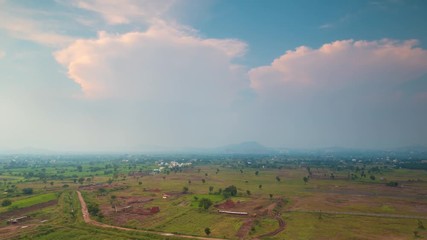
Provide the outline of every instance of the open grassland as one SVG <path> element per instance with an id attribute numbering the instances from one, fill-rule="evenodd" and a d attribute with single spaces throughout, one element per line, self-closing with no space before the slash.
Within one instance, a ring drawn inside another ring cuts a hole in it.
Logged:
<path id="1" fill-rule="evenodd" d="M 0 207 L 0 213 L 10 210 L 22 208 L 29 207 L 33 205 L 46 202 L 57 199 L 58 194 L 56 193 L 48 193 L 46 194 L 42 194 L 34 196 L 28 196 L 21 198 L 16 201 L 13 202 L 10 206 L 6 207 Z"/>
<path id="2" fill-rule="evenodd" d="M 81 191 L 88 206 L 92 207 L 91 218 L 102 223 L 134 229 L 208 237 L 204 229 L 209 228 L 211 237 L 231 239 L 253 239 L 272 232 L 279 228 L 279 218 L 286 223 L 285 230 L 264 239 L 418 239 L 427 238 L 427 232 L 421 225 L 427 226 L 427 176 L 426 170 L 415 170 L 384 168 L 361 177 L 362 171 L 316 167 L 309 168 L 296 164 L 281 168 L 269 168 L 220 164 L 202 164 L 173 171 L 169 170 L 156 174 L 149 174 L 157 165 L 153 163 L 132 164 L 125 162 L 112 164 L 88 162 L 77 166 L 66 166 L 44 167 L 28 177 L 29 168 L 10 169 L 0 175 L 3 191 L 0 201 L 10 199 L 12 204 L 0 208 L 0 215 L 17 217 L 28 214 L 29 219 L 15 225 L 0 224 L 0 235 L 5 239 L 177 239 L 180 237 L 167 237 L 154 234 L 98 227 L 84 223 L 76 191 Z M 227 205 L 224 190 L 234 184 L 238 192 L 228 198 L 233 204 Z M 218 209 L 248 213 L 245 217 L 219 213 Z M 57 199 L 57 205 L 37 208 L 27 208 Z M 213 204 L 207 210 L 199 206 L 202 199 L 208 199 Z M 34 189 L 32 194 L 25 194 L 21 191 L 26 188 Z M 409 218 L 395 218 L 388 215 L 403 215 Z M 49 178 L 40 178 L 44 174 L 57 176 Z M 386 184 L 394 181 L 399 183 L 394 187 Z M 385 216 L 362 216 L 373 213 Z M 149 212 L 157 207 L 160 212 Z M 366 168 L 359 164 L 354 167 Z"/>

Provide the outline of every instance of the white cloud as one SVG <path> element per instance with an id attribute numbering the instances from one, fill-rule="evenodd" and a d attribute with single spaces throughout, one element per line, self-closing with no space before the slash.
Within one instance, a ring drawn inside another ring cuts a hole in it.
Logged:
<path id="1" fill-rule="evenodd" d="M 283 145 L 294 146 L 329 146 L 339 144 L 358 147 L 383 146 L 397 146 L 406 143 L 422 141 L 427 129 L 414 128 L 427 119 L 425 106 L 423 89 L 407 90 L 406 86 L 417 86 L 427 73 L 427 50 L 416 47 L 417 42 L 413 40 L 402 42 L 389 40 L 365 41 L 344 40 L 325 44 L 316 50 L 303 46 L 287 52 L 273 61 L 271 65 L 258 67 L 249 71 L 251 86 L 257 94 L 257 106 L 253 106 L 245 118 L 258 120 L 253 127 L 261 125 L 264 131 L 260 137 L 266 141 L 281 142 L 284 135 Z"/>
<path id="2" fill-rule="evenodd" d="M 85 96 L 91 98 L 115 98 L 153 100 L 164 102 L 182 101 L 187 102 L 220 102 L 229 101 L 246 83 L 242 77 L 241 69 L 232 63 L 233 59 L 243 54 L 246 48 L 246 44 L 238 40 L 226 39 L 209 39 L 199 37 L 194 31 L 190 31 L 186 28 L 161 22 L 157 22 L 144 32 L 133 32 L 122 34 L 109 34 L 101 31 L 97 39 L 79 39 L 66 48 L 55 53 L 56 60 L 67 68 L 69 77 L 81 86 Z"/>
<path id="3" fill-rule="evenodd" d="M 314 92 L 324 91 L 328 92 L 339 91 L 346 89 L 354 90 L 364 86 L 379 91 L 381 87 L 392 88 L 403 83 L 417 78 L 427 73 L 427 51 L 416 47 L 417 42 L 413 40 L 399 42 L 385 39 L 380 41 L 355 41 L 351 40 L 337 41 L 324 45 L 317 49 L 313 49 L 303 46 L 299 47 L 293 51 L 288 51 L 283 55 L 273 61 L 271 65 L 252 69 L 249 73 L 252 87 L 261 95 L 285 96 L 295 91 Z"/>
<path id="4" fill-rule="evenodd" d="M 122 0 L 118 1 L 114 0 L 75 0 L 74 5 L 82 9 L 95 12 L 101 15 L 108 23 L 113 25 L 122 24 L 127 24 L 133 22 L 145 22 L 149 21 L 153 19 L 162 18 L 162 15 L 173 5 L 176 0 L 158 0 L 154 1 L 150 0 Z"/>

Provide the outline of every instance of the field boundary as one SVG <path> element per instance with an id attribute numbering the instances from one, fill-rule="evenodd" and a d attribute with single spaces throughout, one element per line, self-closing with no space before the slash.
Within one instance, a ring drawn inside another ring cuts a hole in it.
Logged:
<path id="1" fill-rule="evenodd" d="M 86 203 L 80 191 L 76 191 L 81 205 L 81 209 L 83 217 L 85 223 L 93 225 L 98 227 L 109 228 L 110 228 L 127 231 L 133 231 L 145 233 L 154 234 L 167 237 L 175 237 L 191 239 L 208 240 L 227 240 L 223 238 L 197 237 L 199 236 L 184 235 L 172 233 L 161 232 L 144 230 L 128 228 L 105 224 L 91 219 L 87 207 Z"/>

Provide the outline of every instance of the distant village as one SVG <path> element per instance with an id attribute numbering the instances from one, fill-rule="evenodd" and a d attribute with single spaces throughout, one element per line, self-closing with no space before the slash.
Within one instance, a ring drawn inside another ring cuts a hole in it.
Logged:
<path id="1" fill-rule="evenodd" d="M 157 163 L 158 168 L 153 169 L 152 174 L 157 174 L 167 170 L 168 169 L 177 169 L 186 167 L 190 167 L 192 166 L 192 162 L 187 162 L 181 163 L 174 161 L 167 162 L 161 161 Z"/>

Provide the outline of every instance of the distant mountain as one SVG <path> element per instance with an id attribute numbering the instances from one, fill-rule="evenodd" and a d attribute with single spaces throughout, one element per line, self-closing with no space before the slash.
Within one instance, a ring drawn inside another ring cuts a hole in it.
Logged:
<path id="1" fill-rule="evenodd" d="M 274 154 L 278 153 L 278 151 L 272 148 L 266 147 L 254 141 L 249 141 L 247 142 L 241 142 L 243 143 L 229 145 L 214 149 L 216 150 L 214 151 L 218 153 L 229 154 Z"/>

